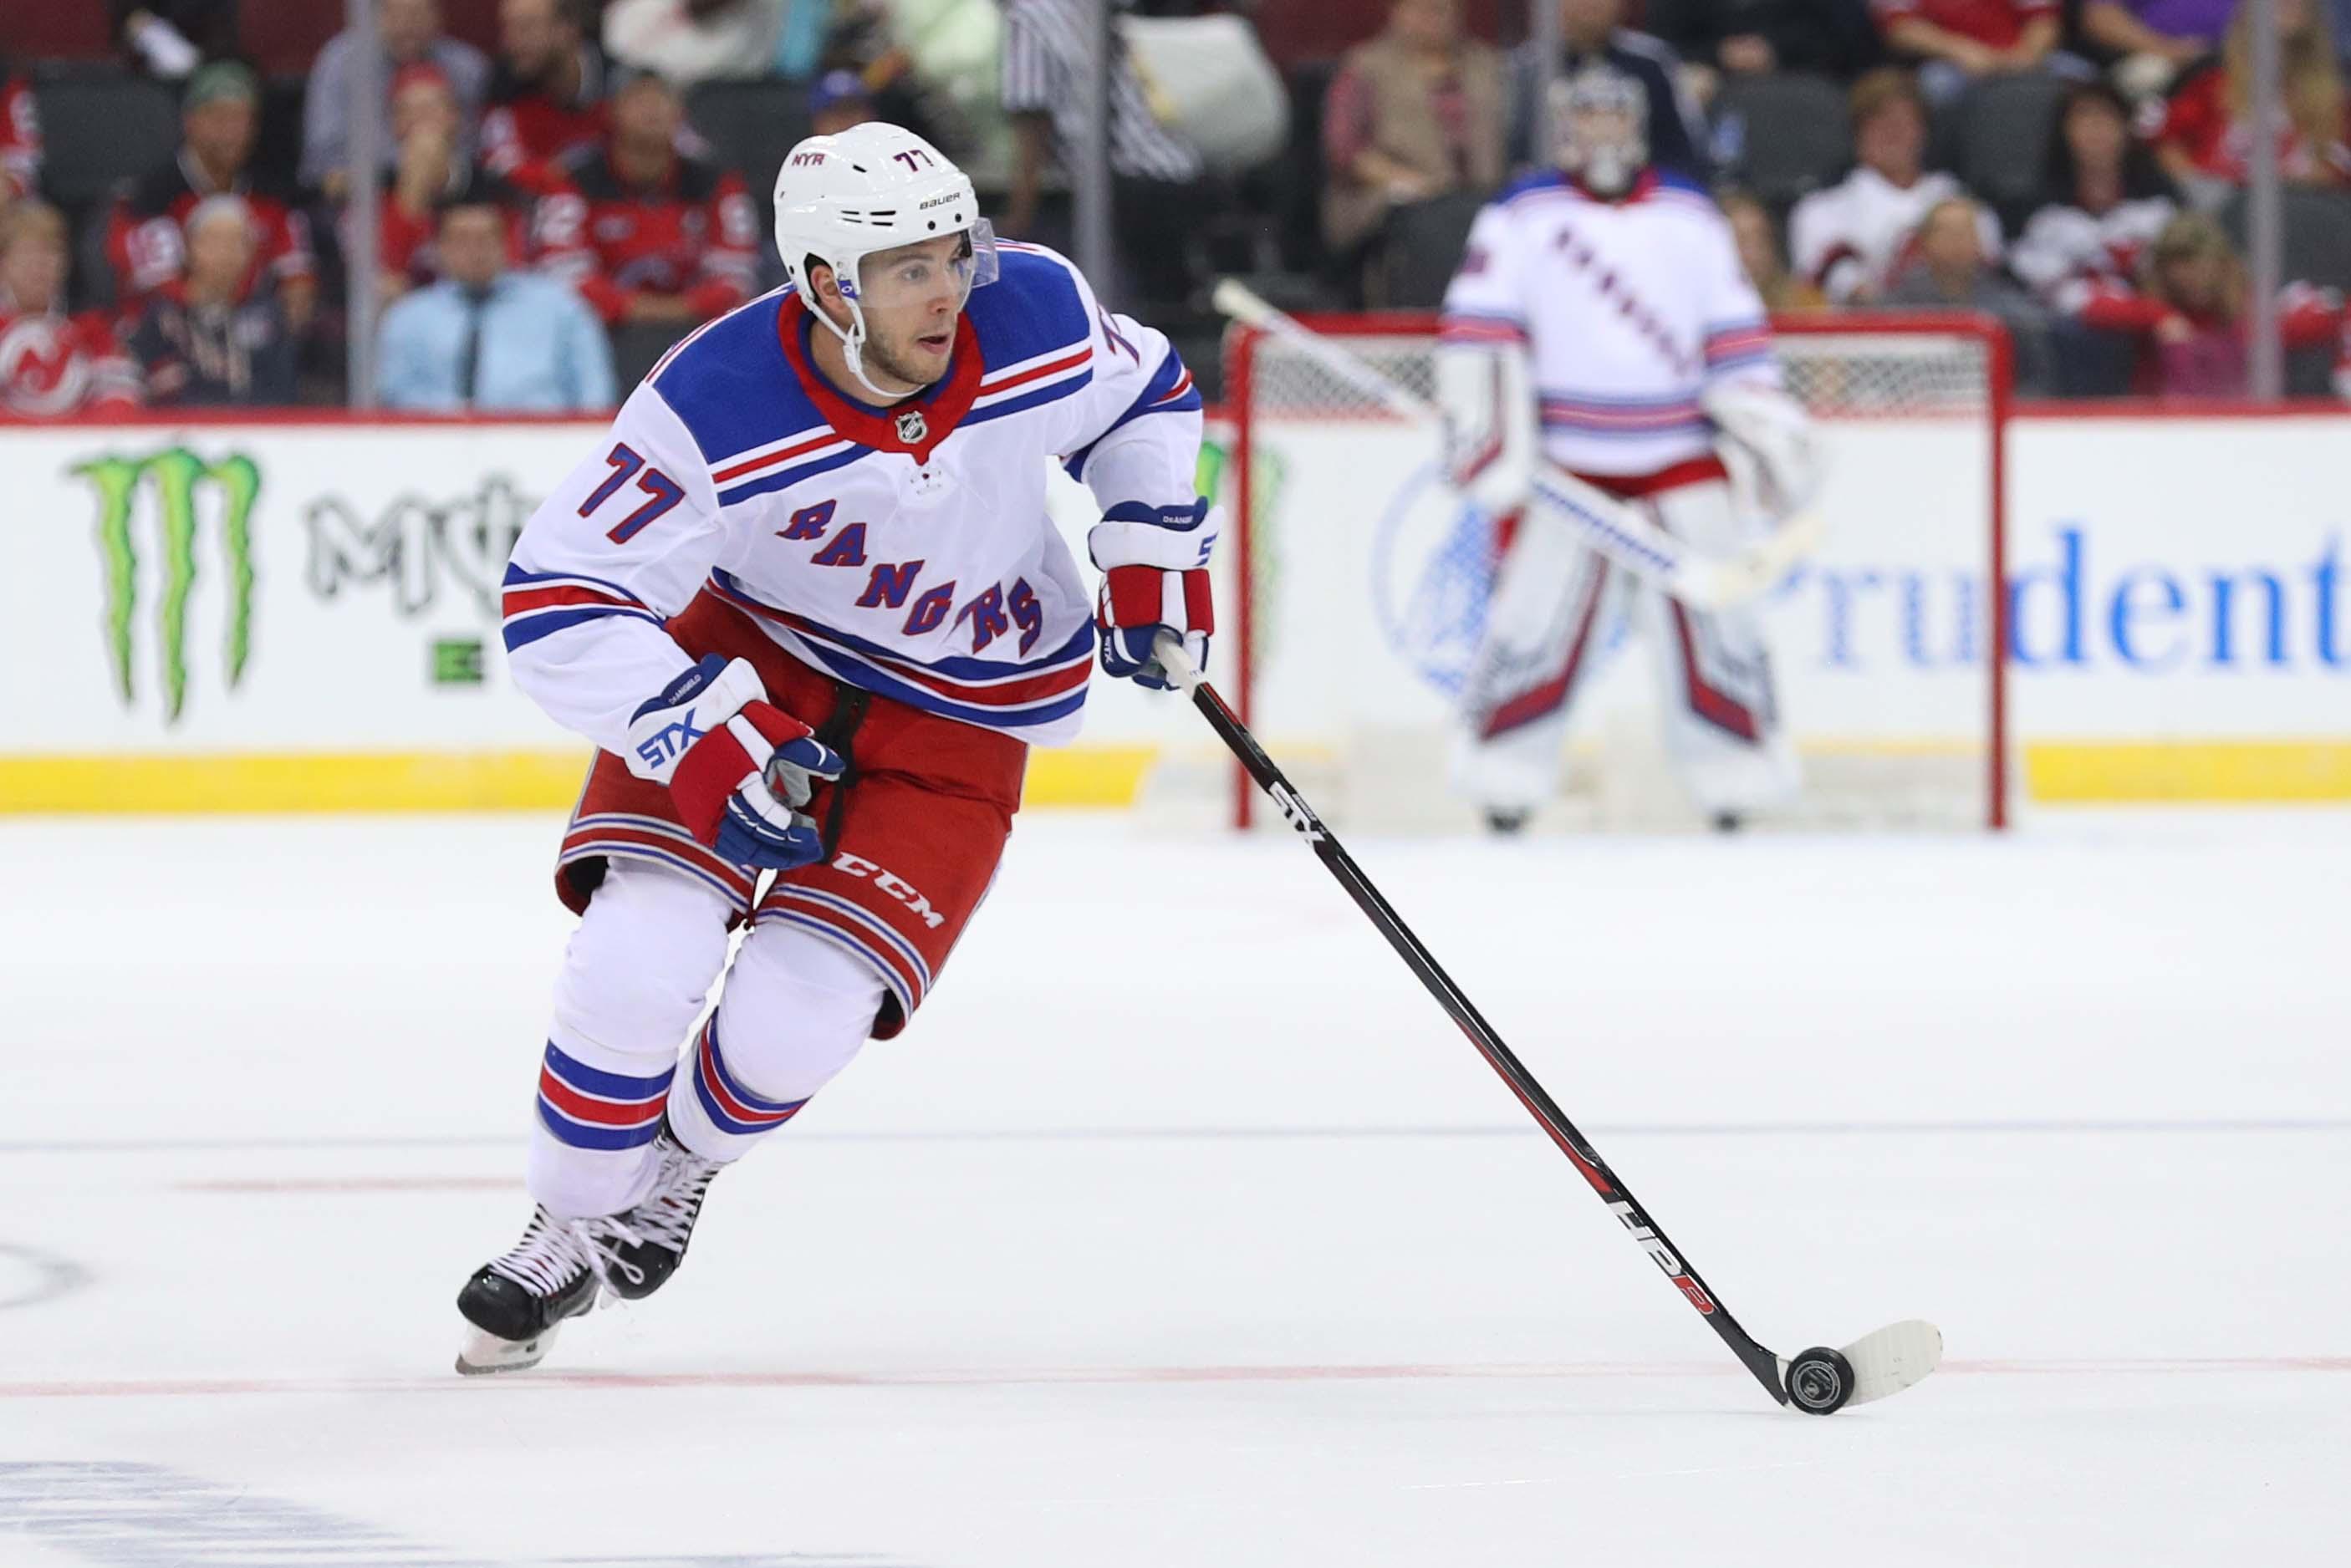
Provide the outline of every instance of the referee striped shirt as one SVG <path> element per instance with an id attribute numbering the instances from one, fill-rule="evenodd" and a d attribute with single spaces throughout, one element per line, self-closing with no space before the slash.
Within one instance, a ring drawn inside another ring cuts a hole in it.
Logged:
<path id="1" fill-rule="evenodd" d="M 1094 6 L 1113 0 L 1006 0 L 1001 102 L 1008 112 L 1044 112 L 1051 116 L 1057 140 L 1064 151 L 1082 143 L 1091 131 L 1081 83 L 1092 57 Z M 1199 153 L 1182 138 L 1163 127 L 1153 114 L 1123 39 L 1113 26 L 1109 156 L 1112 170 L 1123 176 L 1173 183 L 1195 181 L 1205 172 Z"/>

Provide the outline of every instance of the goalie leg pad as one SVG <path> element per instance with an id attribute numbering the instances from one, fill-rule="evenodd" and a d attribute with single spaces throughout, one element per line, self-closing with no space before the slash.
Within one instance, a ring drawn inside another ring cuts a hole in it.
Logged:
<path id="1" fill-rule="evenodd" d="M 1548 798 L 1556 789 L 1563 737 L 1577 696 L 1597 662 L 1597 647 L 1625 574 L 1575 541 L 1562 524 L 1536 512 L 1520 519 L 1500 566 L 1484 634 L 1465 683 L 1461 703 L 1461 732 L 1452 763 L 1457 787 L 1489 810 L 1524 811 Z"/>
<path id="2" fill-rule="evenodd" d="M 1782 722 L 1762 614 L 1753 606 L 1708 612 L 1691 608 L 1644 587 L 1633 614 L 1648 645 L 1659 693 L 1667 751 L 1695 804 L 1708 814 L 1746 814 L 1791 798 L 1801 784 L 1801 770 L 1792 740 Z M 1676 490 L 1655 502 L 1663 523 L 1679 536 L 1708 542 L 1735 539 L 1740 528 L 1728 486 L 1719 482 Z"/>

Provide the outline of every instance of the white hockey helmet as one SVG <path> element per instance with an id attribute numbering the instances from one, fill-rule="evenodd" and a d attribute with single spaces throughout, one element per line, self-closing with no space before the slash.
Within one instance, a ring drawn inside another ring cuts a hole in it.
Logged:
<path id="1" fill-rule="evenodd" d="M 861 269 L 865 257 L 893 248 L 960 233 L 969 234 L 967 256 L 961 259 L 963 292 L 993 281 L 998 269 L 994 240 L 967 175 L 924 139 L 903 127 L 874 121 L 804 140 L 782 161 L 774 189 L 776 244 L 788 275 L 820 320 L 843 340 L 852 374 L 880 401 L 890 400 L 867 379 L 862 364 L 868 305 L 887 305 L 871 296 Z M 831 269 L 848 307 L 852 324 L 844 329 L 817 306 L 809 275 L 812 263 Z"/>
<path id="2" fill-rule="evenodd" d="M 1594 193 L 1614 198 L 1630 189 L 1648 162 L 1649 150 L 1646 131 L 1649 104 L 1646 89 L 1634 78 L 1596 58 L 1554 83 L 1551 102 L 1555 158 L 1559 168 L 1578 177 Z"/>

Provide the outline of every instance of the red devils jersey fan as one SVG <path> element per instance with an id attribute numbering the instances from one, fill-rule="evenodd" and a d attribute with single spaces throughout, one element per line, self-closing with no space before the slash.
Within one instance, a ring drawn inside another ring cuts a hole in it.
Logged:
<path id="1" fill-rule="evenodd" d="M 252 191 L 246 169 L 256 130 L 258 90 L 251 70 L 232 62 L 204 66 L 193 76 L 183 104 L 183 141 L 171 161 L 141 180 L 112 214 L 108 256 L 116 273 L 119 307 L 131 316 L 144 297 L 184 273 L 186 263 L 184 220 L 205 197 L 232 193 L 244 199 L 253 225 L 254 256 L 247 291 L 266 278 L 275 284 L 289 320 L 298 329 L 308 322 L 315 299 L 314 265 L 306 220 L 279 197 Z"/>
<path id="2" fill-rule="evenodd" d="M 749 296 L 757 223 L 743 182 L 733 173 L 677 151 L 683 111 L 674 91 L 657 78 L 640 77 L 623 86 L 611 102 L 611 132 L 604 146 L 563 161 L 560 179 L 538 204 L 534 238 L 545 268 L 567 278 L 607 322 L 689 324 L 724 313 Z"/>
<path id="3" fill-rule="evenodd" d="M 42 140 L 34 96 L 29 82 L 0 74 L 0 208 L 12 198 L 32 195 L 37 187 L 42 148 Z"/>
<path id="4" fill-rule="evenodd" d="M 481 159 L 488 171 L 527 190 L 543 190 L 559 160 L 601 144 L 608 131 L 606 65 L 600 52 L 583 36 L 579 0 L 502 0 L 500 57 L 489 85 L 488 106 L 481 125 Z"/>
<path id="5" fill-rule="evenodd" d="M 93 409 L 109 410 L 136 406 L 138 372 L 100 312 L 70 318 L 62 312 L 68 256 L 68 227 L 60 213 L 43 202 L 26 200 L 13 202 L 0 216 L 0 411 L 28 417 L 59 416 Z"/>

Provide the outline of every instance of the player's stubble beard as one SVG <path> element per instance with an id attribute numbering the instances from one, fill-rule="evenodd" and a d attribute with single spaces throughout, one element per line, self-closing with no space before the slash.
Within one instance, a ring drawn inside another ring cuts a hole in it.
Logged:
<path id="1" fill-rule="evenodd" d="M 870 330 L 865 348 L 870 371 L 878 371 L 893 383 L 913 389 L 904 396 L 916 396 L 944 378 L 949 359 L 933 360 L 913 349 L 913 340 L 923 335 L 921 331 L 908 328 L 901 337 Z M 944 326 L 952 339 L 956 318 L 951 316 Z M 942 328 L 934 326 L 926 329 L 935 333 Z"/>

